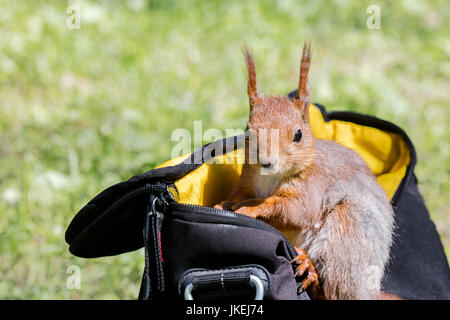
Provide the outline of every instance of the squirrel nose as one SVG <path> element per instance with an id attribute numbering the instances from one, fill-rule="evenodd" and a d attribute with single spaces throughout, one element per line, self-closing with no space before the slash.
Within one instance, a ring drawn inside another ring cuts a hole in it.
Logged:
<path id="1" fill-rule="evenodd" d="M 269 162 L 267 163 L 261 163 L 262 167 L 265 168 L 270 168 L 272 164 Z"/>

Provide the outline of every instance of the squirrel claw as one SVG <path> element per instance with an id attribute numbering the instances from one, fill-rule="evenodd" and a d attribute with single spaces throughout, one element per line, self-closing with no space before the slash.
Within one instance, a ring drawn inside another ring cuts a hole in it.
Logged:
<path id="1" fill-rule="evenodd" d="M 301 283 L 299 288 L 297 292 L 299 294 L 307 289 L 311 286 L 311 287 L 315 287 L 319 285 L 318 281 L 318 277 L 316 273 L 311 273 L 307 275 L 307 276 Z"/>

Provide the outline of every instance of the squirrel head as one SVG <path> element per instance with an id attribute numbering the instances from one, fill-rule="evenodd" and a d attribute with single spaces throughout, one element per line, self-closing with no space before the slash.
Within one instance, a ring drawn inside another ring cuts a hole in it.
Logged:
<path id="1" fill-rule="evenodd" d="M 248 91 L 250 106 L 250 113 L 248 125 L 250 135 L 257 144 L 257 148 L 248 147 L 251 153 L 257 151 L 257 162 L 254 166 L 259 166 L 264 174 L 292 175 L 303 171 L 310 167 L 315 158 L 315 151 L 313 134 L 309 122 L 309 114 L 310 96 L 308 74 L 311 56 L 311 43 L 305 43 L 302 54 L 300 69 L 300 76 L 298 90 L 299 94 L 297 98 L 291 99 L 281 96 L 260 96 L 257 87 L 255 67 L 253 57 L 246 46 L 244 51 L 248 72 Z"/>

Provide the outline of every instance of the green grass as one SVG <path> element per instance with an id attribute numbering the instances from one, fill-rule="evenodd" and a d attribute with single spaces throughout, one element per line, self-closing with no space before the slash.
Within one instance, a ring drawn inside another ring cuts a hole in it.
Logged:
<path id="1" fill-rule="evenodd" d="M 420 187 L 448 254 L 450 246 L 449 192 L 450 186 L 450 104 L 450 29 L 445 27 L 449 8 L 448 1 L 230 1 L 72 1 L 81 7 L 81 30 L 66 29 L 66 1 L 0 1 L 0 298 L 58 299 L 137 298 L 143 264 L 142 251 L 101 259 L 82 259 L 71 256 L 64 240 L 64 231 L 75 213 L 90 199 L 108 186 L 145 171 L 169 159 L 174 142 L 170 141 L 172 130 L 184 127 L 193 132 L 193 120 L 203 120 L 203 128 L 245 128 L 248 110 L 245 68 L 241 50 L 245 42 L 252 49 L 262 90 L 267 93 L 285 94 L 296 87 L 301 46 L 306 37 L 312 39 L 314 48 L 311 81 L 313 101 L 321 102 L 331 110 L 352 110 L 388 119 L 406 130 L 416 147 L 419 159 L 416 169 Z M 75 264 L 81 268 L 81 290 L 70 290 L 66 288 L 67 267 Z M 378 4 L 381 10 L 381 30 L 368 30 L 366 7 Z"/>

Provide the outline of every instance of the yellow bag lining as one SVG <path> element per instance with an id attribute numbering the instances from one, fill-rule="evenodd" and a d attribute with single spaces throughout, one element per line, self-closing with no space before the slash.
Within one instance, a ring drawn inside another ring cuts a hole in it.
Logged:
<path id="1" fill-rule="evenodd" d="M 366 162 L 377 178 L 378 182 L 391 200 L 405 174 L 410 161 L 410 150 L 407 144 L 399 134 L 388 132 L 382 130 L 345 121 L 333 120 L 325 123 L 321 111 L 313 104 L 310 108 L 310 121 L 315 137 L 326 140 L 333 140 L 357 152 Z M 173 192 L 177 200 L 182 203 L 211 206 L 229 197 L 237 184 L 242 170 L 242 166 L 237 159 L 242 159 L 243 154 L 242 150 L 236 150 L 227 154 L 217 157 L 213 164 L 202 164 L 195 170 L 175 182 L 178 193 Z M 172 166 L 182 162 L 188 155 L 184 155 L 168 161 L 157 167 Z"/>

